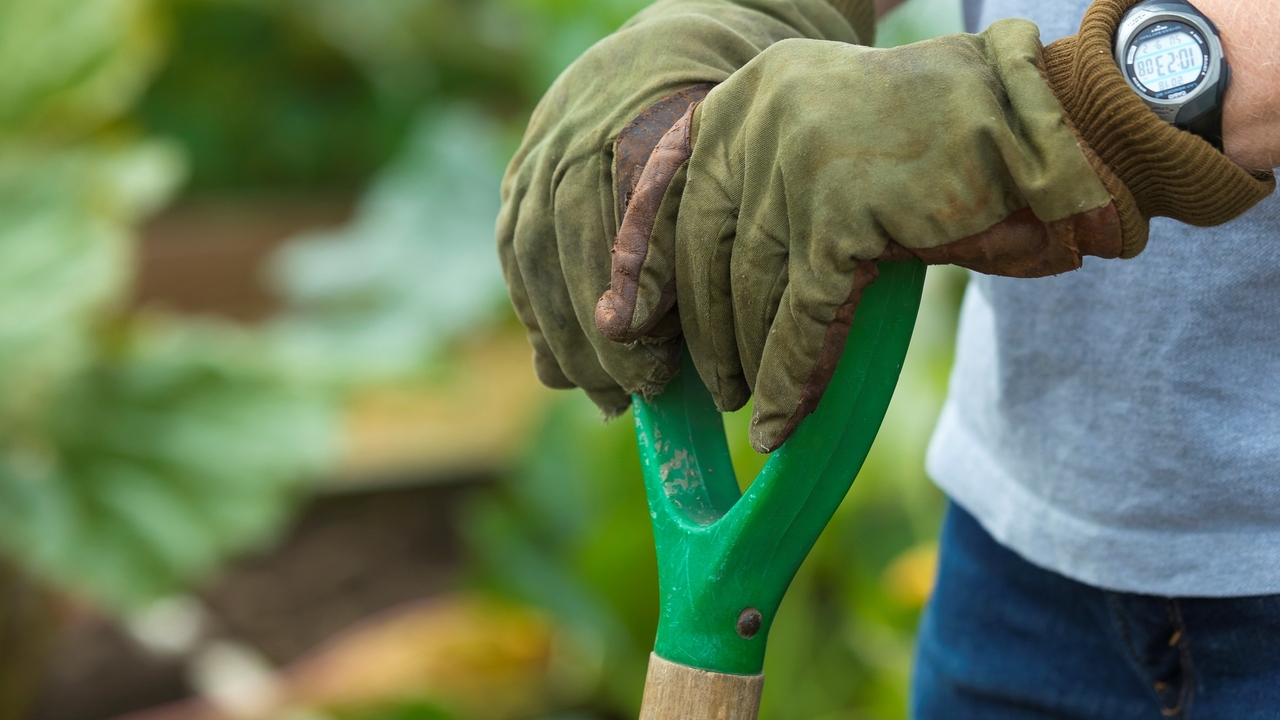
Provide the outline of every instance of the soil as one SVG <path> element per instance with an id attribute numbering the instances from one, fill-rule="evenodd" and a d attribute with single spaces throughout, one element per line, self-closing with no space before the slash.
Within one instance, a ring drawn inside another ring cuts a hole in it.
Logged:
<path id="1" fill-rule="evenodd" d="M 133 304 L 186 314 L 213 315 L 247 323 L 263 320 L 279 309 L 280 301 L 272 287 L 268 261 L 283 242 L 301 233 L 338 227 L 351 217 L 354 199 L 346 196 L 227 196 L 186 197 L 145 224 L 137 257 Z"/>
<path id="2" fill-rule="evenodd" d="M 458 509 L 468 496 L 486 483 L 482 479 L 321 497 L 308 504 L 282 542 L 270 551 L 238 559 L 199 594 L 214 618 L 214 635 L 249 644 L 278 666 L 289 663 L 327 637 L 367 615 L 405 602 L 458 588 L 463 557 L 457 522 Z M 115 623 L 84 611 L 75 615 L 60 635 L 46 667 L 38 698 L 28 716 L 30 720 L 99 720 L 190 696 L 180 661 L 152 656 Z"/>

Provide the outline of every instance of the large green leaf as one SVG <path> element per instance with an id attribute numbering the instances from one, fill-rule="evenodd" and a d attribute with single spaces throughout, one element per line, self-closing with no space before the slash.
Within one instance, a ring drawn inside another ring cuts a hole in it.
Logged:
<path id="1" fill-rule="evenodd" d="M 265 355 L 254 339 L 241 332 L 218 326 L 170 326 L 142 325 L 126 330 L 115 355 L 90 365 L 63 384 L 43 421 L 0 438 L 0 544 L 53 581 L 118 608 L 129 608 L 176 590 L 212 569 L 221 557 L 267 540 L 278 528 L 301 488 L 300 481 L 329 467 L 335 451 L 334 417 L 327 399 L 291 384 L 260 359 Z"/>
<path id="2" fill-rule="evenodd" d="M 181 157 L 173 147 L 162 142 L 119 147 L 81 146 L 59 151 L 28 150 L 0 145 L 0 429 L 8 422 L 7 416 L 29 412 L 45 400 L 46 390 L 88 361 L 93 323 L 102 312 L 120 299 L 129 278 L 133 245 L 131 225 L 169 196 L 181 173 Z"/>
<path id="3" fill-rule="evenodd" d="M 361 380 L 385 377 L 419 369 L 456 333 L 490 322 L 500 311 L 505 294 L 493 239 L 493 223 L 498 211 L 498 190 L 501 177 L 500 130 L 492 120 L 467 106 L 424 114 L 406 148 L 382 174 L 362 200 L 353 221 L 342 229 L 303 236 L 284 248 L 275 265 L 275 278 L 292 311 L 276 326 L 281 350 L 297 371 L 311 377 Z"/>
<path id="4" fill-rule="evenodd" d="M 0 4 L 0 93 L 0 141 L 23 134 L 26 141 L 63 142 L 82 137 L 129 110 L 163 56 L 162 37 L 151 0 L 7 0 Z"/>

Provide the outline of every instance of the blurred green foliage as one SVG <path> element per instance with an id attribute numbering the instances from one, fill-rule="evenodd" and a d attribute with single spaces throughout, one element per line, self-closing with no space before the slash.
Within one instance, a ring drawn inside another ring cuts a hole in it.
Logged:
<path id="1" fill-rule="evenodd" d="M 150 138 L 126 118 L 164 57 L 159 4 L 140 0 L 13 0 L 0 5 L 0 153 L 0 469 L 0 548 L 33 573 L 120 611 L 184 587 L 226 555 L 275 533 L 301 478 L 322 468 L 333 451 L 332 412 L 322 394 L 294 389 L 255 340 L 229 328 L 141 318 L 125 307 L 136 251 L 135 225 L 171 198 L 186 172 L 181 146 Z"/>
<path id="2" fill-rule="evenodd" d="M 153 2 L 146 0 L 11 0 L 0 5 L 0 66 L 6 69 L 0 81 L 0 132 L 7 146 L 21 138 L 23 146 L 54 150 L 61 144 L 84 139 L 101 131 L 132 107 L 163 58 L 163 45 Z"/>
<path id="3" fill-rule="evenodd" d="M 645 670 L 657 623 L 657 567 L 633 426 L 629 414 L 606 426 L 600 423 L 596 409 L 582 394 L 573 393 L 554 405 L 532 442 L 525 463 L 497 492 L 477 498 L 464 524 L 476 564 L 477 581 L 490 588 L 544 608 L 569 627 L 590 663 L 598 687 L 596 701 L 605 709 L 638 711 Z"/>
<path id="4" fill-rule="evenodd" d="M 320 36 L 310 23 L 299 22 L 289 3 L 206 2 L 178 0 L 167 4 L 168 27 L 173 54 L 137 108 L 137 120 L 152 133 L 180 140 L 190 157 L 193 171 L 189 188 L 195 191 L 214 189 L 244 191 L 283 186 L 295 191 L 336 188 L 354 191 L 395 150 L 406 118 L 400 113 L 387 112 L 359 68 Z"/>
<path id="5" fill-rule="evenodd" d="M 412 371 L 437 352 L 445 336 L 496 314 L 503 298 L 490 236 L 503 157 L 534 101 L 564 63 L 631 14 L 640 3 L 406 0 L 375 4 L 335 0 L 15 0 L 0 6 L 0 212 L 0 431 L 1 546 L 44 577 L 116 608 L 130 607 L 198 578 L 224 555 L 276 530 L 302 475 L 318 473 L 333 452 L 331 385 Z M 222 342 L 190 343 L 181 322 L 142 323 L 125 305 L 134 264 L 137 223 L 166 203 L 189 174 L 191 190 L 355 190 L 373 183 L 349 229 L 298 241 L 283 255 L 276 274 L 291 304 L 289 316 L 237 344 L 244 360 L 217 365 L 201 355 Z M 168 425 L 181 426 L 223 400 L 225 411 L 178 448 L 164 449 Z M 192 374 L 155 397 L 145 397 L 147 373 Z M 159 420 L 131 425 L 124 437 L 102 418 L 128 417 L 138 405 Z M 140 448 L 174 454 L 157 468 L 128 455 Z M 135 350 L 172 344 L 163 364 Z M 305 429 L 293 435 L 255 421 L 260 416 Z M 71 432 L 70 417 L 99 419 Z"/>
<path id="6" fill-rule="evenodd" d="M 419 369 L 455 335 L 491 323 L 506 304 L 504 287 L 491 236 L 499 205 L 497 189 L 501 176 L 502 132 L 498 122 L 472 105 L 457 104 L 423 110 L 399 154 L 378 175 L 358 204 L 354 218 L 343 228 L 306 234 L 295 239 L 276 255 L 272 268 L 277 290 L 290 300 L 290 311 L 275 322 L 273 329 L 279 351 L 298 375 L 341 384 L 399 377 Z"/>
<path id="7" fill-rule="evenodd" d="M 358 190 L 396 152 L 426 109 L 466 102 L 505 122 L 509 133 L 518 133 L 537 99 L 563 67 L 590 45 L 648 3 L 644 0 L 344 0 L 169 0 L 166 5 L 173 55 L 135 112 L 137 121 L 153 132 L 179 139 L 193 157 L 192 190 L 315 189 Z"/>
<path id="8" fill-rule="evenodd" d="M 645 4 L 643 0 L 10 0 L 0 7 L 0 226 L 0 549 L 40 576 L 116 609 L 131 608 L 195 581 L 226 555 L 272 537 L 306 485 L 333 460 L 335 387 L 419 371 L 457 334 L 507 318 L 491 235 L 501 169 L 537 99 L 565 65 Z M 919 600 L 895 585 L 904 561 L 933 541 L 943 500 L 923 476 L 923 447 L 943 395 L 960 274 L 934 269 L 912 350 L 888 419 L 862 475 L 794 583 L 771 634 L 763 718 L 903 718 L 906 676 Z M 571 392 L 556 404 L 531 442 L 525 463 L 469 509 L 465 525 L 477 583 L 547 609 L 572 631 L 591 696 L 575 709 L 584 717 L 634 714 L 657 618 L 656 569 L 633 432 L 628 419 L 601 426 L 585 397 Z M 139 222 L 172 198 L 186 178 L 188 192 L 365 191 L 347 228 L 298 238 L 275 261 L 272 273 L 288 304 L 284 317 L 255 330 L 141 314 L 126 307 Z M 959 28 L 957 0 L 913 0 L 881 25 L 880 44 L 897 44 Z M 750 478 L 764 461 L 745 444 L 746 411 L 725 418 L 740 476 Z M 436 718 L 430 707 L 405 707 L 384 717 Z"/>
<path id="9" fill-rule="evenodd" d="M 503 122 L 509 135 L 518 136 L 531 109 L 557 75 L 584 50 L 648 4 L 649 0 L 330 0 L 166 0 L 162 17 L 172 55 L 134 112 L 134 120 L 152 133 L 180 140 L 192 159 L 191 190 L 358 190 L 401 148 L 425 109 L 463 102 Z M 957 0 L 912 0 L 911 8 L 891 14 L 878 33 L 881 45 L 895 45 L 959 29 Z"/>
<path id="10" fill-rule="evenodd" d="M 224 556 L 268 537 L 279 528 L 307 476 L 321 473 L 335 455 L 333 385 L 416 370 L 458 329 L 504 315 L 491 233 L 502 162 L 534 101 L 568 60 L 637 10 L 641 2 L 402 0 L 375 4 L 342 0 L 15 0 L 0 9 L 0 263 L 0 548 L 46 579 L 118 610 L 134 607 L 200 578 Z M 260 331 L 143 317 L 127 307 L 139 222 L 171 199 L 185 181 L 190 192 L 358 190 L 370 185 L 353 224 L 340 232 L 300 239 L 281 258 L 275 274 L 291 302 L 288 316 Z"/>
<path id="11" fill-rule="evenodd" d="M 62 380 L 39 419 L 8 436 L 0 460 L 0 538 L 38 572 L 72 589 L 79 589 L 119 607 L 136 607 L 173 591 L 210 570 L 227 554 L 260 543 L 276 531 L 295 500 L 301 476 L 323 470 L 332 456 L 332 435 L 324 399 L 294 386 L 263 360 L 252 339 L 225 327 L 193 325 L 167 327 L 137 321 L 121 330 L 83 370 Z"/>
<path id="12" fill-rule="evenodd" d="M 963 31 L 962 0 L 907 0 L 883 17 L 878 24 L 876 44 L 881 47 L 893 47 L 947 34 Z"/>

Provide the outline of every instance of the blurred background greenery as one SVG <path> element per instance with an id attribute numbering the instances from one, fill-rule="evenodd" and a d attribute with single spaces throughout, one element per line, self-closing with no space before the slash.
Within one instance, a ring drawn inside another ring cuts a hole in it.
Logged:
<path id="1" fill-rule="evenodd" d="M 582 394 L 545 392 L 534 382 L 523 337 L 507 306 L 492 241 L 499 177 L 538 96 L 572 59 L 647 3 L 635 0 L 6 0 L 0 3 L 0 370 L 0 719 L 87 720 L 106 717 L 411 719 L 634 718 L 656 621 L 656 569 L 630 419 L 602 425 Z M 763 718 L 903 718 L 914 622 L 929 591 L 942 499 L 923 475 L 922 452 L 944 394 L 963 273 L 934 269 L 895 401 L 861 477 L 795 581 L 771 634 Z M 960 29 L 958 0 L 911 0 L 882 23 L 878 44 L 895 45 Z M 749 478 L 764 462 L 746 446 L 745 411 L 725 417 L 739 475 Z"/>

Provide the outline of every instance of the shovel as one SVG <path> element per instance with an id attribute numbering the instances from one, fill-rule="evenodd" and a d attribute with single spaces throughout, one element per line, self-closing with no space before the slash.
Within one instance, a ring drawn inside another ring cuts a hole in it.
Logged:
<path id="1" fill-rule="evenodd" d="M 877 433 L 899 377 L 919 306 L 926 269 L 921 262 L 880 264 L 879 279 L 865 291 L 837 369 L 817 408 L 770 458 L 744 494 L 740 492 L 730 458 L 723 422 L 686 352 L 680 372 L 663 393 L 650 401 L 635 397 L 637 433 L 659 565 L 660 620 L 649 663 L 640 720 L 755 720 L 764 680 L 762 670 L 768 633 L 781 601 L 796 572 L 850 488 Z"/>

